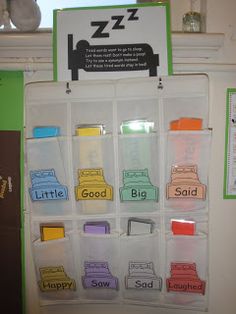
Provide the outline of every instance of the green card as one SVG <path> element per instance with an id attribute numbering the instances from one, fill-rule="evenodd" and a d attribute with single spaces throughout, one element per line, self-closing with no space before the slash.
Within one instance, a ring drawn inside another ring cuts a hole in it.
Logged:
<path id="1" fill-rule="evenodd" d="M 18 130 L 23 131 L 23 99 L 24 87 L 23 72 L 19 71 L 0 71 L 0 91 L 1 103 L 0 126 L 0 130 Z"/>

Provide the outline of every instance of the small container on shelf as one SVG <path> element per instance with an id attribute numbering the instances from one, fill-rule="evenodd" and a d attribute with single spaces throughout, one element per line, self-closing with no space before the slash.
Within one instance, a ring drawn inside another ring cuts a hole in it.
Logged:
<path id="1" fill-rule="evenodd" d="M 198 33 L 200 33 L 202 30 L 202 17 L 200 13 L 195 9 L 195 4 L 196 0 L 190 0 L 190 11 L 184 14 L 183 19 L 183 32 Z"/>

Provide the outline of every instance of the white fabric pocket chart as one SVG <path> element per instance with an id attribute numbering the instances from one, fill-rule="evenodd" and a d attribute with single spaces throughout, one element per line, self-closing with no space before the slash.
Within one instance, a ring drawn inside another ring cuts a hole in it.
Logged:
<path id="1" fill-rule="evenodd" d="M 26 85 L 26 140 L 26 184 L 27 210 L 30 214 L 32 247 L 40 302 L 42 306 L 67 304 L 100 303 L 134 304 L 206 310 L 208 305 L 208 212 L 209 208 L 208 181 L 208 171 L 210 160 L 211 131 L 208 127 L 208 78 L 204 75 L 175 75 L 162 78 L 162 85 L 158 78 L 136 78 L 107 81 L 39 82 Z"/>

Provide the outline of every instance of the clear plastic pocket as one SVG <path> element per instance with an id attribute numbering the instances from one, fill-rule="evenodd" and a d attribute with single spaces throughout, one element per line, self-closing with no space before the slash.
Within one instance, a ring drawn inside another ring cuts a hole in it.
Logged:
<path id="1" fill-rule="evenodd" d="M 113 127 L 113 104 L 111 100 L 103 98 L 102 100 L 97 97 L 96 100 L 89 100 L 85 98 L 78 101 L 74 100 L 71 104 L 71 134 L 75 136 L 77 128 L 83 126 L 84 128 L 88 128 L 91 126 L 97 125 L 103 126 L 106 134 L 112 133 Z M 83 97 L 83 89 L 80 90 L 80 96 Z M 102 96 L 105 97 L 105 91 Z M 108 94 L 110 92 L 107 90 Z M 91 87 L 88 89 L 91 90 Z M 94 94 L 94 88 L 93 91 Z"/>
<path id="2" fill-rule="evenodd" d="M 119 254 L 118 235 L 97 235 L 81 234 L 80 239 L 80 264 L 81 284 L 82 288 L 81 295 L 82 299 L 98 300 L 114 300 L 118 298 L 119 282 L 118 276 L 119 274 Z"/>
<path id="3" fill-rule="evenodd" d="M 64 239 L 45 241 L 37 240 L 33 243 L 34 251 L 35 264 L 37 277 L 37 281 L 40 293 L 40 297 L 42 301 L 50 300 L 53 301 L 68 300 L 72 300 L 78 298 L 78 288 L 73 256 L 71 244 L 71 240 L 67 235 Z"/>
<path id="4" fill-rule="evenodd" d="M 71 197 L 69 187 L 69 172 L 68 149 L 68 143 L 66 138 L 55 138 L 51 139 L 47 138 L 48 139 L 35 139 L 27 141 L 28 181 L 28 194 L 30 201 L 31 212 L 33 216 L 57 216 L 69 214 L 71 213 L 71 206 L 70 201 Z"/>
<path id="5" fill-rule="evenodd" d="M 205 310 L 207 301 L 207 271 L 208 267 L 207 242 L 207 236 L 204 234 L 200 234 L 195 236 L 179 236 L 167 235 L 166 260 L 166 276 L 165 280 L 166 288 L 165 301 L 166 303 L 184 306 L 194 307 Z"/>
<path id="6" fill-rule="evenodd" d="M 159 248 L 159 232 L 148 235 L 139 235 L 127 236 L 125 235 L 121 237 L 121 278 L 123 299 L 145 302 L 159 302 L 160 291 L 162 290 L 162 279 L 160 273 L 160 260 L 161 258 Z"/>
<path id="7" fill-rule="evenodd" d="M 117 92 L 121 92 L 123 95 L 127 95 L 122 99 L 117 99 L 117 116 L 118 128 L 119 128 L 118 132 L 120 131 L 120 127 L 124 122 L 131 121 L 137 121 L 144 120 L 149 121 L 154 123 L 154 129 L 156 132 L 159 127 L 158 123 L 159 115 L 159 100 L 155 97 L 152 98 L 150 95 L 144 98 L 143 95 L 141 97 L 137 96 L 137 91 L 139 94 L 140 89 L 132 94 L 129 83 L 127 84 L 122 82 L 120 86 L 117 86 Z M 144 90 L 140 91 L 146 93 L 147 90 L 142 89 Z M 133 131 L 138 131 L 136 127 Z M 133 98 L 134 94 L 137 97 Z"/>
<path id="8" fill-rule="evenodd" d="M 211 137 L 210 131 L 174 131 L 168 133 L 167 139 L 166 158 L 166 192 L 164 204 L 165 208 L 188 211 L 191 210 L 203 209 L 207 207 L 208 193 L 208 175 L 209 157 Z"/>
<path id="9" fill-rule="evenodd" d="M 114 198 L 115 184 L 114 161 L 113 140 L 111 136 L 102 136 L 90 137 L 86 136 L 82 137 L 73 137 L 73 167 L 76 205 L 78 213 L 87 214 L 100 214 L 114 211 L 114 204 L 113 200 Z"/>
<path id="10" fill-rule="evenodd" d="M 183 117 L 190 119 L 202 119 L 202 128 L 205 129 L 208 127 L 208 113 L 209 109 L 206 103 L 206 93 L 204 96 L 203 90 L 197 95 L 192 96 L 190 91 L 187 86 L 188 82 L 184 85 L 184 90 L 181 98 L 180 90 L 178 90 L 178 97 L 168 97 L 164 99 L 163 107 L 163 111 L 164 121 L 163 126 L 165 131 L 169 130 L 171 122 L 173 122 Z M 202 88 L 207 88 L 207 82 L 205 82 L 205 86 Z M 196 87 L 194 86 L 195 91 L 196 93 Z M 199 87 L 201 83 L 200 82 Z"/>
<path id="11" fill-rule="evenodd" d="M 57 128 L 59 135 L 63 136 L 67 135 L 68 122 L 67 115 L 67 108 L 66 103 L 60 102 L 44 102 L 40 100 L 40 103 L 31 104 L 30 106 L 26 106 L 26 138 L 33 138 L 33 131 L 35 127 L 48 126 L 52 126 Z"/>
<path id="12" fill-rule="evenodd" d="M 158 145 L 159 139 L 155 132 L 152 134 L 144 134 L 140 135 L 134 134 L 124 135 L 120 135 L 119 140 L 119 167 L 120 183 L 119 194 L 121 211 L 124 212 L 136 211 L 141 212 L 151 212 L 159 209 L 159 191 L 160 179 Z"/>

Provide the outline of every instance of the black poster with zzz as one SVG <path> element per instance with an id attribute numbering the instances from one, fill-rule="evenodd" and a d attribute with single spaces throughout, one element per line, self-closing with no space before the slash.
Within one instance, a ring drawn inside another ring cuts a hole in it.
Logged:
<path id="1" fill-rule="evenodd" d="M 0 131 L 0 240 L 0 247 L 1 257 L 0 261 L 1 277 L 2 281 L 0 287 L 1 304 L 3 309 L 7 309 L 7 312 L 13 314 L 18 314 L 22 313 L 22 290 L 21 243 L 21 202 L 20 179 L 20 131 Z"/>

